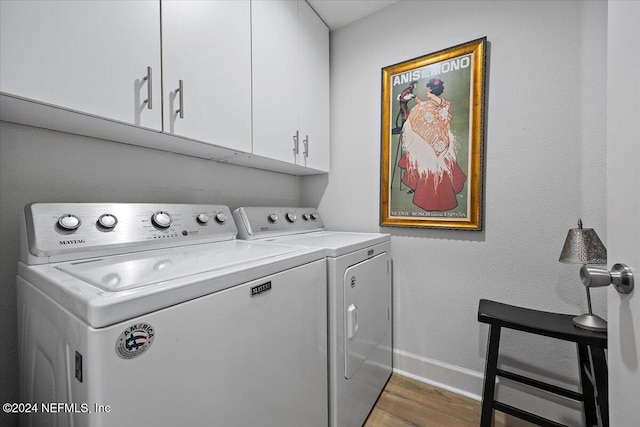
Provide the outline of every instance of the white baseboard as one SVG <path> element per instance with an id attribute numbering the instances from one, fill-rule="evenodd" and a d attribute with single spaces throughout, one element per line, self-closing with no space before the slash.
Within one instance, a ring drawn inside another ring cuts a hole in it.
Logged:
<path id="1" fill-rule="evenodd" d="M 396 373 L 434 386 L 479 401 L 481 400 L 484 374 L 410 353 L 406 352 L 402 350 L 394 349 L 393 366 Z"/>
<path id="2" fill-rule="evenodd" d="M 414 354 L 394 348 L 393 357 L 393 372 L 481 402 L 484 374 L 464 368 Z M 573 401 L 534 389 L 505 381 L 497 387 L 497 398 L 502 402 L 524 410 L 559 422 L 571 426 L 584 426 L 584 420 L 582 410 L 582 405 Z M 501 418 L 503 414 L 496 412 L 495 418 Z"/>

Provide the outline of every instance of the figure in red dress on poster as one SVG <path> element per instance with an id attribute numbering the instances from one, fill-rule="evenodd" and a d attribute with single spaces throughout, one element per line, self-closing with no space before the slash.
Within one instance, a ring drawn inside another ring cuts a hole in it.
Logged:
<path id="1" fill-rule="evenodd" d="M 415 97 L 416 104 L 410 111 L 402 130 L 403 154 L 397 165 L 404 170 L 402 182 L 410 188 L 409 192 L 413 194 L 413 204 L 427 211 L 447 211 L 457 207 L 456 194 L 462 191 L 466 177 L 457 163 L 454 137 L 450 128 L 451 119 L 450 108 L 450 102 L 440 96 L 444 90 L 444 82 L 440 79 L 431 79 L 427 84 L 427 92 L 425 101 Z"/>

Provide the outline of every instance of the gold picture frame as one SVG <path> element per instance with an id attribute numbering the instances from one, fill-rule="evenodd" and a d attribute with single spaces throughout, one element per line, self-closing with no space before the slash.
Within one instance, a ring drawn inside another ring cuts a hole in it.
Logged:
<path id="1" fill-rule="evenodd" d="M 430 54 L 382 68 L 382 121 L 380 199 L 380 226 L 476 230 L 482 230 L 485 91 L 486 55 L 487 42 L 485 37 Z"/>

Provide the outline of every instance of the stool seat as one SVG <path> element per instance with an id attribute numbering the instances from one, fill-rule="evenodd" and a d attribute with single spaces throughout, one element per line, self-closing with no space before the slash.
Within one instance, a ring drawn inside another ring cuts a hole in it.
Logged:
<path id="1" fill-rule="evenodd" d="M 494 324 L 507 328 L 574 342 L 578 342 L 588 345 L 593 345 L 598 347 L 607 348 L 607 332 L 597 332 L 579 328 L 574 325 L 572 321 L 575 315 L 555 313 L 529 309 L 488 300 L 480 299 L 478 314 L 478 321 L 483 323 Z"/>
<path id="2" fill-rule="evenodd" d="M 489 300 L 480 299 L 478 311 L 478 322 L 490 324 L 488 341 L 480 427 L 490 427 L 493 416 L 493 410 L 498 410 L 542 426 L 563 427 L 562 424 L 502 403 L 494 399 L 496 377 L 501 377 L 578 401 L 583 402 L 586 423 L 588 427 L 598 425 L 598 413 L 603 427 L 608 427 L 608 411 L 607 370 L 604 350 L 607 346 L 607 333 L 587 330 L 576 327 L 573 323 L 574 315 L 547 312 L 520 307 Z M 576 343 L 580 373 L 581 393 L 562 388 L 497 368 L 500 336 L 502 327 Z"/>

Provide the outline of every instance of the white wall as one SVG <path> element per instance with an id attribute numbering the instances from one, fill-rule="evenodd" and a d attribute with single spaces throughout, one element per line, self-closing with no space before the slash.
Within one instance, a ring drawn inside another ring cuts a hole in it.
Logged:
<path id="1" fill-rule="evenodd" d="M 566 1 L 403 1 L 331 34 L 331 175 L 302 178 L 302 205 L 318 205 L 327 225 L 336 229 L 391 232 L 394 263 L 394 337 L 396 369 L 477 397 L 481 392 L 488 327 L 477 323 L 478 299 L 485 298 L 537 309 L 578 314 L 586 310 L 586 297 L 578 276 L 579 267 L 557 262 L 568 228 L 576 227 L 578 216 L 606 242 L 606 128 L 606 46 L 607 4 L 603 1 L 576 2 Z M 490 44 L 488 61 L 484 225 L 482 232 L 379 228 L 379 201 L 381 68 L 486 35 Z M 557 383 L 578 387 L 575 347 L 566 343 L 508 332 L 503 333 L 504 364 Z M 542 413 L 569 422 L 579 417 L 575 409 L 550 411 L 547 404 L 526 399 L 531 410 L 543 404 Z M 606 318 L 606 291 L 592 291 L 595 312 Z M 519 392 L 500 387 L 505 400 L 518 400 Z"/>
<path id="2" fill-rule="evenodd" d="M 235 208 L 247 204 L 267 205 L 298 206 L 300 194 L 299 177 L 218 163 L 134 146 L 3 122 L 0 122 L 0 338 L 0 402 L 17 402 L 17 356 L 15 280 L 19 255 L 19 221 L 25 205 L 33 201 L 48 202 L 149 202 L 223 204 Z M 0 416 L 0 425 L 7 425 L 3 420 L 10 417 L 2 412 Z"/>

